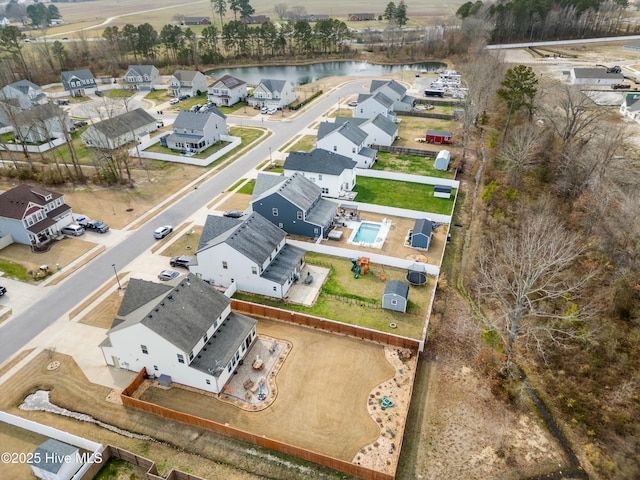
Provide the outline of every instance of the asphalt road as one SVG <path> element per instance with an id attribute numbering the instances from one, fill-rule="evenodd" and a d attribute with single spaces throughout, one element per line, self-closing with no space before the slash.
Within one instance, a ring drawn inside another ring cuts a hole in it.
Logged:
<path id="1" fill-rule="evenodd" d="M 154 244 L 152 232 L 159 224 L 179 225 L 193 213 L 218 195 L 269 156 L 270 149 L 275 152 L 301 130 L 319 117 L 329 108 L 348 95 L 362 93 L 366 79 L 360 79 L 348 83 L 332 92 L 299 116 L 282 122 L 269 121 L 243 120 L 244 125 L 258 125 L 267 127 L 273 130 L 273 135 L 238 159 L 223 170 L 185 195 L 142 226 L 90 262 L 67 279 L 54 287 L 43 287 L 31 307 L 0 325 L 0 364 L 22 349 L 25 344 L 103 285 L 107 281 L 114 278 L 113 263 L 121 270 Z"/>

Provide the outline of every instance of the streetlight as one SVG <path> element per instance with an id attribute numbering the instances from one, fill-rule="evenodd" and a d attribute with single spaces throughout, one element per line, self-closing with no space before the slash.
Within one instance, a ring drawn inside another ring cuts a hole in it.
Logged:
<path id="1" fill-rule="evenodd" d="M 122 289 L 117 272 L 115 263 L 112 265 L 114 272 L 118 285 L 118 289 L 121 290 L 123 290 Z"/>

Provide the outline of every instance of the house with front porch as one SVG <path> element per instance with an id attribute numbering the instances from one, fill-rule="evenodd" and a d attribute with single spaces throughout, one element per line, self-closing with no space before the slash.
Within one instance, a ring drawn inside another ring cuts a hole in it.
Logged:
<path id="1" fill-rule="evenodd" d="M 347 121 L 343 123 L 327 122 L 321 122 L 318 130 L 316 146 L 317 148 L 340 154 L 354 160 L 357 164 L 357 168 L 369 168 L 374 164 L 377 157 L 377 152 L 366 145 L 367 134 L 355 124 Z"/>
<path id="2" fill-rule="evenodd" d="M 286 242 L 286 233 L 257 213 L 253 213 L 245 220 L 209 215 L 206 220 L 196 253 L 197 265 L 191 266 L 189 271 L 218 286 L 228 287 L 235 282 L 238 290 L 278 298 L 284 298 L 292 285 L 298 280 L 305 263 L 304 259 L 305 251 Z"/>
<path id="3" fill-rule="evenodd" d="M 137 372 L 145 368 L 148 374 L 156 376 L 164 383 L 173 382 L 217 394 L 221 392 L 256 340 L 256 320 L 231 311 L 230 299 L 194 274 L 190 274 L 165 282 L 159 283 L 133 278 L 129 281 L 118 311 L 106 338 L 100 345 L 106 365 Z"/>
<path id="4" fill-rule="evenodd" d="M 22 111 L 17 113 L 14 118 L 15 122 L 14 129 L 17 138 L 29 143 L 44 143 L 56 138 L 65 138 L 65 132 L 69 132 L 71 128 L 71 123 L 69 114 L 57 105 L 50 103 L 32 106 L 29 110 Z"/>
<path id="5" fill-rule="evenodd" d="M 23 184 L 15 187 L 5 192 L 0 195 L 0 237 L 11 236 L 14 242 L 36 247 L 40 247 L 47 244 L 54 238 L 60 235 L 60 230 L 73 222 L 72 208 L 65 203 L 63 194 L 50 191 L 39 187 L 35 187 Z"/>
<path id="6" fill-rule="evenodd" d="M 132 142 L 139 142 L 150 133 L 158 129 L 157 124 L 157 120 L 142 108 L 139 108 L 104 120 L 90 126 L 82 133 L 80 137 L 84 145 L 91 148 L 110 149 L 118 148 Z"/>
<path id="7" fill-rule="evenodd" d="M 157 68 L 153 65 L 130 65 L 124 76 L 124 88 L 146 91 L 152 90 L 155 85 L 162 85 L 162 78 Z"/>
<path id="8" fill-rule="evenodd" d="M 41 87 L 28 80 L 20 80 L 4 86 L 0 92 L 0 99 L 4 100 L 11 99 L 16 99 L 20 107 L 24 110 L 28 109 L 35 105 L 48 104 L 49 100 L 47 96 L 44 92 Z"/>
<path id="9" fill-rule="evenodd" d="M 336 117 L 335 122 L 339 124 L 347 122 L 350 122 L 356 125 L 367 134 L 365 145 L 369 147 L 372 145 L 391 146 L 394 141 L 398 138 L 399 129 L 397 124 L 381 114 L 378 114 L 371 118 Z"/>
<path id="10" fill-rule="evenodd" d="M 70 96 L 75 97 L 79 97 L 83 96 L 87 93 L 92 93 L 97 87 L 95 78 L 91 71 L 87 69 L 81 69 L 79 70 L 61 72 L 61 81 L 65 90 L 68 91 Z"/>
<path id="11" fill-rule="evenodd" d="M 207 91 L 209 100 L 216 106 L 230 106 L 234 105 L 240 101 L 246 100 L 247 96 L 247 86 L 245 82 L 230 75 L 224 75 L 223 77 L 209 85 Z"/>
<path id="12" fill-rule="evenodd" d="M 626 93 L 625 95 L 619 111 L 624 116 L 636 122 L 640 122 L 640 93 L 634 92 L 636 93 Z"/>
<path id="13" fill-rule="evenodd" d="M 262 79 L 258 85 L 254 90 L 252 95 L 248 99 L 249 105 L 254 106 L 282 109 L 296 100 L 297 97 L 292 84 L 287 80 Z"/>
<path id="14" fill-rule="evenodd" d="M 357 101 L 358 103 L 353 112 L 353 117 L 366 119 L 375 117 L 377 115 L 382 115 L 394 121 L 394 115 L 393 108 L 394 102 L 388 97 L 380 92 L 373 94 L 360 94 Z"/>
<path id="15" fill-rule="evenodd" d="M 173 150 L 200 153 L 221 140 L 221 135 L 228 135 L 228 129 L 226 121 L 226 116 L 214 107 L 209 107 L 206 112 L 201 112 L 181 111 L 173 124 L 174 131 L 166 137 L 166 141 L 167 147 Z"/>
<path id="16" fill-rule="evenodd" d="M 407 112 L 413 110 L 415 103 L 415 98 L 406 94 L 407 90 L 405 87 L 395 80 L 372 80 L 370 90 L 370 94 L 381 93 L 393 101 L 392 108 L 393 112 Z"/>
<path id="17" fill-rule="evenodd" d="M 205 75 L 199 71 L 183 70 L 176 70 L 169 80 L 169 90 L 174 97 L 178 97 L 181 95 L 185 95 L 196 96 L 207 91 L 207 79 Z"/>
<path id="18" fill-rule="evenodd" d="M 289 234 L 298 235 L 314 238 L 326 237 L 336 215 L 338 204 L 322 197 L 322 189 L 298 172 L 291 176 L 263 174 L 258 174 L 254 188 L 252 202 L 252 208 L 254 212 L 258 213 L 275 225 Z"/>
<path id="19" fill-rule="evenodd" d="M 351 192 L 356 184 L 356 175 L 355 171 L 357 163 L 348 157 L 325 150 L 316 148 L 308 152 L 290 152 L 283 165 L 285 177 L 299 173 L 320 187 L 323 196 L 337 198 L 345 196 L 346 192 Z"/>

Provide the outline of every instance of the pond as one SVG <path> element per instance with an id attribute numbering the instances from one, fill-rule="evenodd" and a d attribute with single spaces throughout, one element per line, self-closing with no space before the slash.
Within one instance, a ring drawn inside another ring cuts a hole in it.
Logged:
<path id="1" fill-rule="evenodd" d="M 304 85 L 330 76 L 380 76 L 404 70 L 435 71 L 448 67 L 445 63 L 437 62 L 427 62 L 415 64 L 393 65 L 382 65 L 365 62 L 346 61 L 342 62 L 333 61 L 313 64 L 289 66 L 280 65 L 227 68 L 216 69 L 205 72 L 209 75 L 219 78 L 228 74 L 244 81 L 251 85 L 257 85 L 262 78 L 275 79 L 288 79 L 294 85 Z"/>

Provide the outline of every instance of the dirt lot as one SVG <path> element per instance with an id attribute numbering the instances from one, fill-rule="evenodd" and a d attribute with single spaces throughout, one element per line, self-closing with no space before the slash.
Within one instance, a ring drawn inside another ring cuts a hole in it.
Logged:
<path id="1" fill-rule="evenodd" d="M 259 334 L 287 340 L 294 345 L 277 377 L 278 397 L 271 407 L 261 412 L 246 412 L 216 399 L 179 389 L 164 390 L 150 387 L 143 395 L 141 399 L 201 416 L 242 429 L 348 461 L 352 459 L 358 450 L 378 437 L 379 429 L 366 409 L 367 399 L 376 385 L 393 376 L 394 370 L 387 361 L 382 347 L 346 337 L 337 336 L 309 329 L 261 319 L 257 328 Z"/>

